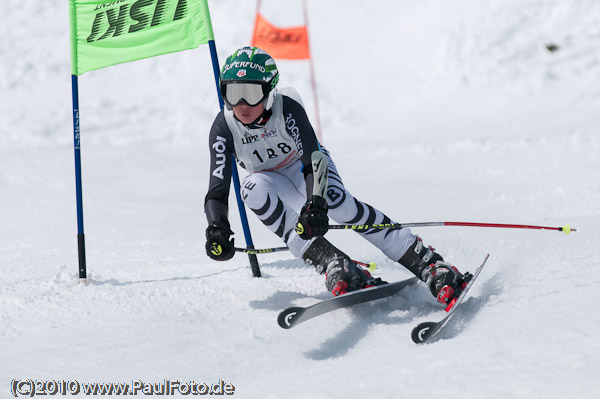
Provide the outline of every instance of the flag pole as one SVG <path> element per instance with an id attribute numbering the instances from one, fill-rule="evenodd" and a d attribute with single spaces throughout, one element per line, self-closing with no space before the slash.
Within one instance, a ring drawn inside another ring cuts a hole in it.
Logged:
<path id="1" fill-rule="evenodd" d="M 83 215 L 82 177 L 81 168 L 80 135 L 79 98 L 78 93 L 78 79 L 77 75 L 72 75 L 72 91 L 73 113 L 74 154 L 75 158 L 76 195 L 77 215 L 77 223 L 78 229 L 77 233 L 78 251 L 79 273 L 79 282 L 88 285 L 86 265 L 85 244 L 84 234 Z"/>
<path id="2" fill-rule="evenodd" d="M 310 55 L 309 58 L 309 66 L 311 79 L 311 83 L 313 94 L 313 98 L 315 111 L 316 127 L 316 131 L 318 139 L 322 144 L 321 124 L 319 111 L 317 90 L 316 83 L 316 77 L 312 55 Z M 308 35 L 308 14 L 306 0 L 302 0 L 304 20 L 306 28 Z M 309 54 L 310 54 L 310 40 L 308 40 L 307 44 L 309 47 Z"/>
<path id="3" fill-rule="evenodd" d="M 246 211 L 241 197 L 239 176 L 236 161 L 232 156 L 232 179 L 234 187 L 240 216 L 247 247 L 252 250 L 254 247 L 248 223 Z M 219 85 L 220 69 L 214 40 L 210 40 L 208 41 L 212 62 L 214 75 L 216 84 L 219 103 L 221 110 L 224 108 L 224 103 L 220 91 Z M 255 253 L 248 253 L 251 268 L 253 277 L 261 277 L 260 269 L 257 257 Z"/>

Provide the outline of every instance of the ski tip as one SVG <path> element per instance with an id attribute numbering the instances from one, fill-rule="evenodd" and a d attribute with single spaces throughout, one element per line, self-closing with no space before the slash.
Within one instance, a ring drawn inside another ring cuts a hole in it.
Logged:
<path id="1" fill-rule="evenodd" d="M 418 325 L 412 330 L 411 337 L 416 344 L 420 344 L 425 342 L 432 334 L 432 328 L 438 323 L 432 322 L 423 322 Z"/>
<path id="2" fill-rule="evenodd" d="M 298 318 L 303 312 L 305 308 L 297 307 L 291 307 L 282 311 L 278 316 L 277 320 L 280 327 L 286 329 L 290 329 L 298 323 Z"/>

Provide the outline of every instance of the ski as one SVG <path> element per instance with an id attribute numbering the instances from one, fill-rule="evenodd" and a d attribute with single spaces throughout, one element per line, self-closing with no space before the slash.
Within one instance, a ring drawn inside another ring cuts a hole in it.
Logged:
<path id="1" fill-rule="evenodd" d="M 362 303 L 384 298 L 394 295 L 403 288 L 420 281 L 415 277 L 400 281 L 363 289 L 351 292 L 319 302 L 309 307 L 290 307 L 283 310 L 278 316 L 278 322 L 279 326 L 285 329 L 289 329 L 303 322 L 323 314 L 339 309 Z"/>
<path id="2" fill-rule="evenodd" d="M 482 264 L 478 267 L 466 286 L 460 294 L 444 318 L 438 322 L 423 322 L 417 325 L 412 331 L 411 336 L 413 341 L 418 344 L 426 342 L 438 334 L 441 329 L 448 323 L 457 310 L 471 287 L 483 268 L 489 257 L 489 253 L 484 259 Z"/>

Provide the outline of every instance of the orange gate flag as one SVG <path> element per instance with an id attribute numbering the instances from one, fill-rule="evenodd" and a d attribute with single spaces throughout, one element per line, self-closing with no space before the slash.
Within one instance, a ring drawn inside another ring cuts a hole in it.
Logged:
<path id="1" fill-rule="evenodd" d="M 274 58 L 285 59 L 310 59 L 309 45 L 308 40 L 308 33 L 306 25 L 297 27 L 287 28 L 279 28 L 273 25 L 264 18 L 257 12 L 253 38 L 251 45 L 260 48 L 265 51 Z"/>

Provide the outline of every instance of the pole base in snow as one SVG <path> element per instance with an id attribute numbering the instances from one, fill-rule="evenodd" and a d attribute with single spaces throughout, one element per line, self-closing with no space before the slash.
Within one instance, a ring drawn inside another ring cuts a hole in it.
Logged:
<path id="1" fill-rule="evenodd" d="M 78 248 L 79 273 L 79 278 L 80 282 L 84 279 L 87 283 L 86 259 L 85 250 L 85 244 L 84 233 L 79 233 L 81 234 L 77 234 Z"/>
<path id="2" fill-rule="evenodd" d="M 260 268 L 256 254 L 248 254 L 252 271 L 253 277 L 260 278 L 261 276 Z"/>

